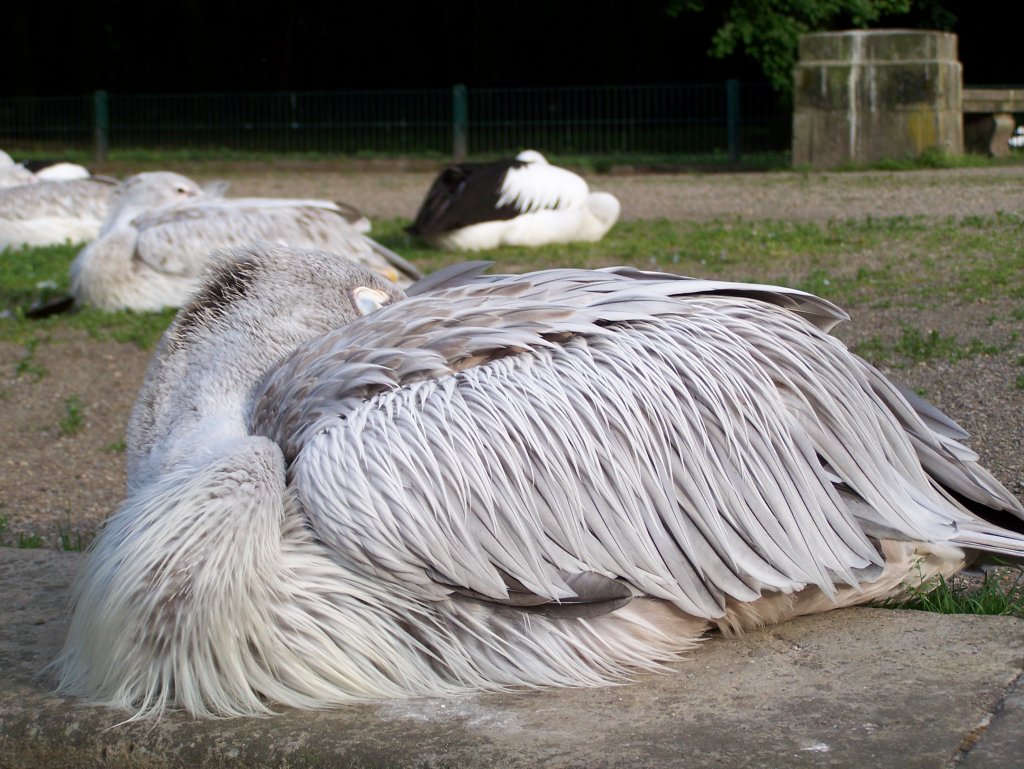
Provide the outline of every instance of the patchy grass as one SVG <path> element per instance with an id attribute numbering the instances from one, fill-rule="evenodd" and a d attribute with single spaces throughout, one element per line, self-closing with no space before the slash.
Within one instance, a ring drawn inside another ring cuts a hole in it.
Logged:
<path id="1" fill-rule="evenodd" d="M 1024 217 L 1014 214 L 940 220 L 904 216 L 828 222 L 723 220 L 711 222 L 653 220 L 621 222 L 599 243 L 578 243 L 534 249 L 504 248 L 469 256 L 496 261 L 495 270 L 513 272 L 557 266 L 602 266 L 620 264 L 705 277 L 774 283 L 799 287 L 845 305 L 863 303 L 883 306 L 894 294 L 909 298 L 916 306 L 936 306 L 1008 298 L 1024 300 Z M 428 272 L 468 257 L 431 250 L 402 231 L 406 220 L 383 220 L 374 223 L 374 237 Z"/>
<path id="2" fill-rule="evenodd" d="M 1015 158 L 1003 159 L 990 158 L 982 155 L 969 153 L 957 155 L 950 154 L 939 148 L 929 148 L 918 156 L 899 159 L 889 159 L 868 163 L 844 163 L 835 170 L 844 171 L 881 170 L 886 171 L 910 171 L 915 170 L 989 167 L 1002 164 L 1012 164 Z"/>
<path id="3" fill-rule="evenodd" d="M 83 552 L 95 537 L 95 532 L 73 529 L 69 515 L 66 522 L 58 526 L 55 540 L 57 549 L 64 551 L 77 552 Z M 45 546 L 46 540 L 43 536 L 35 533 L 19 532 L 14 540 L 10 541 L 8 537 L 9 522 L 7 516 L 0 516 L 0 546 L 12 546 L 22 549 L 39 549 Z"/>
<path id="4" fill-rule="evenodd" d="M 85 405 L 77 395 L 71 395 L 64 400 L 65 411 L 65 415 L 58 423 L 58 431 L 61 436 L 72 436 L 78 434 L 83 429 L 85 422 L 84 413 Z"/>
<path id="5" fill-rule="evenodd" d="M 124 453 L 126 450 L 126 442 L 123 438 L 107 444 L 103 446 L 103 451 L 110 453 Z"/>
<path id="6" fill-rule="evenodd" d="M 43 537 L 34 533 L 30 534 L 21 533 L 19 532 L 16 543 L 16 547 L 20 549 L 38 549 L 42 547 L 44 543 Z"/>
<path id="7" fill-rule="evenodd" d="M 0 309 L 9 315 L 0 322 L 0 340 L 25 345 L 30 354 L 40 342 L 50 342 L 58 331 L 73 329 L 82 330 L 98 341 L 113 341 L 133 343 L 144 349 L 152 348 L 174 316 L 173 310 L 157 313 L 141 313 L 122 311 L 110 313 L 88 308 L 40 319 L 26 319 L 23 314 L 33 303 L 68 293 L 68 269 L 78 251 L 78 246 L 51 246 L 39 248 L 0 252 Z M 31 373 L 38 377 L 45 376 L 45 372 L 32 369 L 32 357 L 28 354 L 18 373 Z"/>
<path id="8" fill-rule="evenodd" d="M 998 355 L 1012 348 L 1018 337 L 1016 333 L 1011 334 L 1010 338 L 1005 344 L 997 345 L 986 343 L 975 338 L 963 343 L 954 335 L 945 336 L 933 329 L 926 333 L 915 327 L 903 325 L 898 339 L 891 341 L 876 335 L 855 345 L 853 350 L 858 354 L 873 361 L 897 365 L 901 360 L 916 364 L 939 359 L 955 362 L 983 355 Z"/>
<path id="9" fill-rule="evenodd" d="M 968 614 L 1024 617 L 1024 567 L 1013 567 L 1008 575 L 997 576 L 992 572 L 987 572 L 979 586 L 958 576 L 948 581 L 940 576 L 917 587 L 909 588 L 907 597 L 899 600 L 885 602 L 881 605 L 887 608 L 910 609 L 946 614 Z"/>
<path id="10" fill-rule="evenodd" d="M 73 528 L 69 516 L 63 524 L 58 525 L 57 538 L 57 549 L 68 552 L 84 552 L 96 535 L 92 532 L 85 532 Z"/>
<path id="11" fill-rule="evenodd" d="M 36 382 L 42 379 L 49 374 L 47 369 L 36 361 L 35 356 L 36 349 L 40 342 L 46 338 L 42 336 L 34 336 L 25 343 L 25 353 L 18 361 L 15 365 L 15 374 L 17 377 L 26 376 L 31 376 Z"/>

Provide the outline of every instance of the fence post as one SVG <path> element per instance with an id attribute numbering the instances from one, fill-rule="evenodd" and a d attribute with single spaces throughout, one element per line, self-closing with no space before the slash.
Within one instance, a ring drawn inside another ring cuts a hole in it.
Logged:
<path id="1" fill-rule="evenodd" d="M 103 163 L 107 158 L 109 147 L 109 114 L 108 93 L 103 90 L 96 90 L 94 94 L 94 130 L 95 160 Z"/>
<path id="2" fill-rule="evenodd" d="M 467 135 L 468 131 L 468 100 L 467 89 L 464 84 L 456 84 L 452 86 L 453 104 L 453 161 L 458 163 L 465 161 L 468 149 Z"/>
<path id="3" fill-rule="evenodd" d="M 740 144 L 740 94 L 739 81 L 735 79 L 727 79 L 726 85 L 727 133 L 727 143 L 729 160 L 734 163 L 739 160 L 741 151 Z"/>

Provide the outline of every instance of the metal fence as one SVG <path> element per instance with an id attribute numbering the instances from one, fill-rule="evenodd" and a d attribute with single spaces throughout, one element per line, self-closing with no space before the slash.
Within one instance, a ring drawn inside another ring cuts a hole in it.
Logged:
<path id="1" fill-rule="evenodd" d="M 293 153 L 484 156 L 511 153 L 528 146 L 563 155 L 622 156 L 654 155 L 739 157 L 741 152 L 775 152 L 790 148 L 791 111 L 766 84 L 743 84 L 732 80 L 714 84 L 522 88 L 467 88 L 459 84 L 449 89 L 364 91 L 138 95 L 97 93 L 80 97 L 0 98 L 0 147 L 33 150 L 75 149 L 93 151 L 100 160 L 111 150 L 177 150 Z"/>

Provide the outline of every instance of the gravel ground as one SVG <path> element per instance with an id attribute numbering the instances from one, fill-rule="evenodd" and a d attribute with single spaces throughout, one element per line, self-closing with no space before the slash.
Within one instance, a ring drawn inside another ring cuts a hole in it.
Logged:
<path id="1" fill-rule="evenodd" d="M 48 547 L 56 544 L 60 529 L 90 536 L 121 499 L 124 481 L 123 435 L 127 417 L 145 373 L 150 353 L 130 345 L 94 342 L 82 336 L 71 336 L 38 346 L 33 360 L 48 372 L 41 377 L 15 372 L 26 351 L 20 346 L 0 343 L 0 390 L 5 438 L 0 487 L 0 518 L 6 518 L 5 541 L 15 544 L 20 536 L 38 535 Z M 1024 166 L 989 169 L 890 173 L 876 172 L 831 174 L 605 175 L 590 179 L 593 188 L 609 190 L 621 198 L 624 219 L 667 218 L 696 220 L 777 218 L 818 220 L 915 215 L 944 218 L 1024 211 Z M 1024 496 L 1024 390 L 1016 386 L 1024 344 L 1019 338 L 1013 349 L 956 363 L 935 361 L 894 372 L 905 383 L 920 389 L 975 436 L 972 445 L 995 475 L 1019 496 Z M 371 217 L 412 217 L 435 172 L 431 170 L 400 171 L 372 169 L 338 171 L 318 164 L 247 165 L 238 167 L 178 169 L 198 179 L 225 178 L 232 182 L 231 194 L 334 198 L 355 204 Z M 1010 303 L 995 302 L 957 307 L 955 314 L 902 306 L 895 296 L 889 309 L 854 308 L 854 321 L 839 332 L 848 343 L 893 331 L 902 321 L 923 329 L 1005 343 L 1014 329 Z M 68 413 L 68 399 L 76 397 L 85 419 L 80 431 L 63 435 L 59 425 Z"/>

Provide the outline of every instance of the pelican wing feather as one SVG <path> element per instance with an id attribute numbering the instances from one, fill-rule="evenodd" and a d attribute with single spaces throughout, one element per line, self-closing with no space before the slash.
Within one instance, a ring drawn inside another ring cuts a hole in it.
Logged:
<path id="1" fill-rule="evenodd" d="M 205 199 L 166 207 L 142 214 L 132 222 L 138 233 L 134 257 L 160 272 L 178 275 L 199 275 L 208 264 L 213 250 L 260 241 L 312 248 L 343 254 L 374 269 L 390 265 L 390 261 L 345 219 L 345 214 L 332 202 L 311 200 L 294 201 L 274 199 Z"/>
<path id="2" fill-rule="evenodd" d="M 581 209 L 588 199 L 589 188 L 586 182 L 573 172 L 550 165 L 545 161 L 529 162 L 517 158 L 489 163 L 466 163 L 449 166 L 435 179 L 427 193 L 414 221 L 406 230 L 412 234 L 429 237 L 487 222 L 507 221 L 526 214 L 544 211 L 564 211 Z"/>
<path id="3" fill-rule="evenodd" d="M 905 539 L 956 542 L 960 526 L 977 520 L 935 487 L 904 429 L 908 420 L 941 463 L 959 462 L 904 400 L 898 415 L 887 404 L 895 391 L 878 392 L 877 372 L 821 330 L 843 316 L 825 301 L 795 291 L 619 272 L 558 270 L 523 276 L 482 276 L 477 282 L 416 296 L 306 344 L 266 378 L 254 396 L 253 429 L 283 446 L 292 484 L 318 536 L 352 569 L 408 587 L 424 598 L 440 600 L 455 591 L 509 603 L 509 579 L 554 604 L 579 599 L 567 578 L 588 573 L 627 584 L 632 591 L 666 599 L 696 617 L 722 617 L 728 600 L 751 601 L 766 589 L 793 593 L 812 583 L 832 595 L 837 584 L 854 584 L 881 569 L 884 559 L 866 531 L 882 528 Z M 1021 506 L 1003 489 L 1004 504 Z"/>
<path id="4" fill-rule="evenodd" d="M 583 206 L 589 194 L 589 188 L 586 182 L 573 172 L 549 164 L 528 163 L 511 166 L 505 176 L 500 191 L 498 206 L 512 205 L 520 214 L 531 213 L 543 210 L 559 210 L 576 209 Z"/>
<path id="5" fill-rule="evenodd" d="M 406 230 L 412 234 L 422 236 L 430 236 L 488 221 L 512 219 L 521 212 L 515 206 L 507 203 L 499 204 L 499 200 L 502 196 L 502 186 L 510 168 L 523 163 L 513 160 L 493 163 L 466 163 L 447 166 L 433 181 L 413 222 Z"/>
<path id="6" fill-rule="evenodd" d="M 58 216 L 91 217 L 101 224 L 106 215 L 108 204 L 115 185 L 112 181 L 101 178 L 79 179 L 81 180 L 40 182 L 0 190 L 0 218 L 24 220 Z"/>

